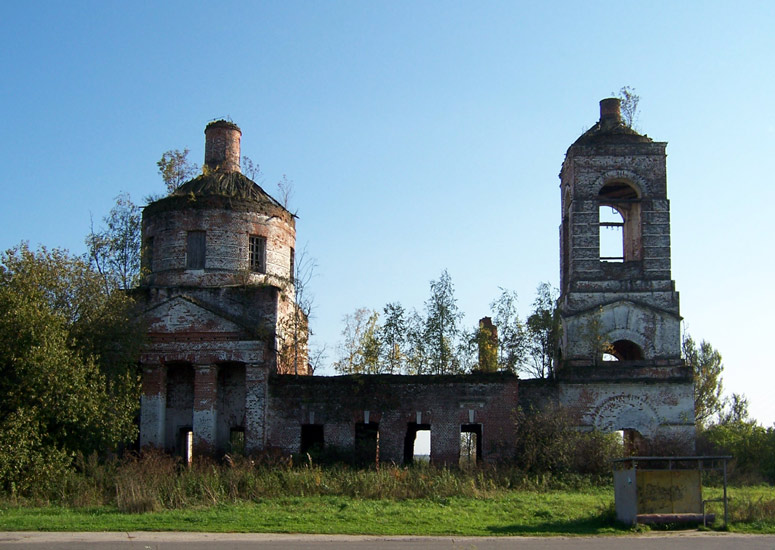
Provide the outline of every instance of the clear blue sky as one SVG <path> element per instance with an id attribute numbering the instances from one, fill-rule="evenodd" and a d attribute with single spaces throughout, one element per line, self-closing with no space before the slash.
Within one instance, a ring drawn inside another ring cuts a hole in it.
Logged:
<path id="1" fill-rule="evenodd" d="M 91 215 L 99 221 L 122 190 L 137 200 L 164 190 L 155 163 L 166 149 L 189 147 L 192 160 L 202 164 L 205 123 L 228 116 L 243 129 L 243 152 L 261 165 L 267 191 L 285 174 L 296 183 L 297 249 L 306 245 L 319 264 L 312 288 L 317 300 L 312 329 L 333 360 L 342 317 L 360 306 L 379 309 L 390 300 L 421 309 L 430 281 L 448 268 L 469 326 L 486 313 L 500 286 L 517 290 L 525 313 L 539 281 L 558 282 L 559 170 L 567 147 L 598 118 L 598 101 L 627 84 L 641 95 L 640 130 L 668 145 L 668 192 L 671 200 L 673 268 L 687 330 L 698 339 L 708 339 L 725 356 L 725 389 L 749 395 L 754 416 L 769 426 L 775 421 L 775 366 L 771 355 L 774 266 L 771 211 L 775 200 L 772 165 L 775 155 L 775 2 L 573 2 L 287 1 L 275 2 L 15 2 L 5 5 L 0 23 L 0 85 L 2 193 L 0 248 L 10 247 L 23 240 L 82 253 Z"/>

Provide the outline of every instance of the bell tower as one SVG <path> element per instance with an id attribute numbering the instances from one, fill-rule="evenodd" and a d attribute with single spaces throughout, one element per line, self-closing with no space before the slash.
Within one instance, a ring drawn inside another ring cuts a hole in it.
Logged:
<path id="1" fill-rule="evenodd" d="M 561 184 L 562 220 L 560 229 L 561 271 L 559 308 L 563 327 L 557 378 L 564 385 L 564 400 L 574 405 L 576 384 L 602 382 L 609 384 L 601 394 L 627 396 L 618 406 L 608 405 L 608 420 L 601 420 L 599 407 L 590 411 L 589 422 L 598 428 L 636 430 L 643 435 L 680 431 L 693 434 L 692 374 L 681 358 L 679 297 L 671 278 L 670 217 L 666 175 L 666 142 L 657 142 L 625 125 L 620 114 L 620 99 L 609 98 L 600 101 L 600 120 L 573 143 L 567 151 L 560 175 Z M 680 401 L 672 409 L 648 396 L 647 383 L 653 390 L 659 382 L 666 384 L 672 397 L 663 392 L 657 400 Z M 588 410 L 591 403 L 576 403 Z"/>

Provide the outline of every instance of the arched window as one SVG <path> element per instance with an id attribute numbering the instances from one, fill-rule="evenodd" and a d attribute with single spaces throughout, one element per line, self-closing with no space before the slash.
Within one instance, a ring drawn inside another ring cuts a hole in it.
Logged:
<path id="1" fill-rule="evenodd" d="M 600 260 L 614 262 L 623 262 L 625 257 L 624 252 L 623 238 L 624 218 L 615 207 L 605 205 L 599 207 L 599 240 Z"/>
<path id="2" fill-rule="evenodd" d="M 628 340 L 619 340 L 609 345 L 603 355 L 603 361 L 626 361 L 643 359 L 643 353 L 641 348 L 636 344 Z"/>
<path id="3" fill-rule="evenodd" d="M 641 259 L 640 198 L 635 188 L 626 182 L 614 181 L 603 186 L 598 195 L 599 205 L 600 257 L 602 261 L 618 262 L 635 261 Z"/>

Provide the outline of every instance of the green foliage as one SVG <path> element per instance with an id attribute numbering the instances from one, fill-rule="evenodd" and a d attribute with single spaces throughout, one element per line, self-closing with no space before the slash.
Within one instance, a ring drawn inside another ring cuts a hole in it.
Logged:
<path id="1" fill-rule="evenodd" d="M 463 314 L 459 311 L 454 293 L 454 289 L 450 275 L 445 268 L 438 280 L 430 282 L 431 295 L 425 304 L 426 313 L 425 330 L 426 349 L 428 353 L 429 370 L 431 374 L 452 374 L 457 372 L 454 354 L 456 343 L 460 330 L 459 323 Z"/>
<path id="2" fill-rule="evenodd" d="M 693 369 L 694 382 L 695 422 L 701 428 L 707 425 L 710 420 L 722 412 L 724 403 L 722 396 L 722 373 L 724 368 L 721 355 L 710 343 L 703 340 L 698 347 L 691 336 L 687 334 L 683 342 L 683 353 L 687 365 Z"/>
<path id="3" fill-rule="evenodd" d="M 407 338 L 406 373 L 415 375 L 420 374 L 427 374 L 428 352 L 428 344 L 426 339 L 425 322 L 421 315 L 414 309 L 407 319 Z"/>
<path id="4" fill-rule="evenodd" d="M 730 397 L 725 399 L 723 410 L 719 415 L 719 424 L 724 424 L 743 423 L 749 421 L 749 402 L 746 396 L 742 394 L 733 393 Z"/>
<path id="5" fill-rule="evenodd" d="M 570 472 L 603 476 L 609 475 L 611 471 L 611 460 L 622 456 L 623 450 L 622 443 L 617 434 L 604 434 L 597 432 L 581 432 L 574 428 L 577 424 L 572 413 L 569 409 L 553 405 L 548 405 L 542 409 L 525 411 L 521 409 L 517 411 L 515 439 L 516 443 L 515 464 L 528 473 L 537 474 L 541 473 L 566 474 Z"/>
<path id="6" fill-rule="evenodd" d="M 613 355 L 614 350 L 612 345 L 603 331 L 601 321 L 604 312 L 602 306 L 598 308 L 596 314 L 587 319 L 584 323 L 580 332 L 580 336 L 587 345 L 593 357 L 591 357 L 593 364 L 597 365 L 606 358 L 606 355 Z"/>
<path id="7" fill-rule="evenodd" d="M 345 315 L 344 320 L 345 326 L 342 332 L 343 339 L 339 347 L 339 359 L 333 365 L 335 370 L 342 374 L 376 374 L 381 371 L 380 354 L 379 327 L 378 323 L 379 315 L 376 311 L 369 310 L 365 308 L 359 308 L 352 314 Z"/>
<path id="8" fill-rule="evenodd" d="M 697 445 L 698 451 L 709 454 L 731 455 L 734 457 L 730 473 L 733 479 L 746 480 L 764 480 L 770 483 L 775 483 L 775 427 L 765 428 L 753 421 L 735 421 L 727 423 L 711 425 L 699 433 Z"/>
<path id="9" fill-rule="evenodd" d="M 196 175 L 198 168 L 196 164 L 189 161 L 187 157 L 189 152 L 187 148 L 182 151 L 176 149 L 166 151 L 157 163 L 158 170 L 166 186 L 168 193 L 172 193 L 182 184 Z"/>
<path id="10" fill-rule="evenodd" d="M 463 315 L 458 308 L 450 275 L 445 269 L 439 278 L 430 282 L 430 296 L 426 302 L 424 315 L 414 309 L 408 312 L 397 302 L 388 304 L 383 308 L 384 320 L 381 325 L 377 312 L 362 307 L 345 317 L 338 357 L 333 366 L 339 373 L 450 374 L 478 371 L 493 372 L 499 370 L 525 373 L 532 377 L 548 378 L 553 376 L 555 356 L 558 348 L 561 328 L 558 310 L 556 306 L 557 291 L 546 282 L 538 286 L 532 312 L 525 324 L 521 321 L 517 309 L 517 293 L 501 288 L 501 294 L 491 305 L 497 339 L 479 326 L 469 330 L 459 325 Z"/>
<path id="11" fill-rule="evenodd" d="M 140 208 L 132 202 L 128 193 L 121 193 L 116 198 L 116 203 L 107 216 L 103 218 L 103 227 L 97 232 L 92 228 L 86 239 L 89 261 L 92 267 L 102 275 L 107 293 L 115 289 L 130 289 L 138 284 L 140 276 L 141 248 L 141 215 Z"/>
<path id="12" fill-rule="evenodd" d="M 501 295 L 489 305 L 494 314 L 493 320 L 498 332 L 498 363 L 501 369 L 516 373 L 521 367 L 524 361 L 527 350 L 527 336 L 525 328 L 519 317 L 517 309 L 518 298 L 516 292 L 501 288 Z"/>
<path id="13" fill-rule="evenodd" d="M 529 374 L 538 378 L 552 378 L 554 373 L 554 361 L 558 348 L 561 330 L 559 311 L 557 307 L 558 291 L 549 284 L 544 282 L 537 287 L 532 314 L 527 318 L 528 350 L 531 362 L 524 370 Z"/>
<path id="14" fill-rule="evenodd" d="M 402 371 L 408 374 L 450 374 L 460 372 L 467 367 L 468 338 L 460 338 L 461 332 L 459 322 L 462 316 L 457 307 L 452 280 L 445 269 L 439 279 L 430 283 L 431 294 L 425 305 L 426 315 L 422 316 L 415 309 L 408 315 L 399 303 L 389 303 L 384 307 L 385 323 L 380 325 L 378 312 L 365 308 L 359 308 L 354 313 L 343 316 L 344 326 L 338 352 L 338 358 L 333 364 L 335 371 L 345 374 L 358 374 L 398 373 Z"/>
<path id="15" fill-rule="evenodd" d="M 4 253 L 0 261 L 0 486 L 23 491 L 56 475 L 69 466 L 76 453 L 112 448 L 135 437 L 134 421 L 139 395 L 139 384 L 134 365 L 140 342 L 139 331 L 130 320 L 130 302 L 122 293 L 105 294 L 101 277 L 84 262 L 60 250 L 31 252 L 25 244 Z"/>
<path id="16" fill-rule="evenodd" d="M 407 323 L 404 309 L 398 301 L 393 303 L 388 303 L 383 309 L 384 317 L 384 321 L 379 333 L 379 340 L 382 346 L 382 354 L 384 362 L 384 371 L 389 374 L 397 374 L 401 372 L 405 359 L 405 354 L 404 350 L 407 336 Z"/>

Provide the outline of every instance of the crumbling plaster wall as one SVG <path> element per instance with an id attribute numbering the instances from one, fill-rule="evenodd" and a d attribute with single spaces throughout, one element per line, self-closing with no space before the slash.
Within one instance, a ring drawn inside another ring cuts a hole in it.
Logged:
<path id="1" fill-rule="evenodd" d="M 615 301 L 565 318 L 562 336 L 566 360 L 589 358 L 595 356 L 595 343 L 598 337 L 604 342 L 610 344 L 619 340 L 626 340 L 637 344 L 642 350 L 644 359 L 660 360 L 665 359 L 677 359 L 680 348 L 680 317 L 662 310 L 644 306 L 626 299 Z M 589 299 L 602 301 L 610 296 L 594 295 Z M 601 334 L 593 334 L 598 327 Z M 632 297 L 638 300 L 639 294 Z"/>
<path id="2" fill-rule="evenodd" d="M 133 296 L 139 303 L 151 342 L 160 342 L 166 339 L 182 343 L 196 336 L 193 342 L 214 339 L 268 339 L 274 335 L 278 316 L 280 292 L 276 287 L 264 285 L 246 285 L 242 286 L 203 287 L 142 287 L 133 291 Z"/>
<path id="3" fill-rule="evenodd" d="M 563 383 L 559 385 L 559 400 L 561 405 L 572 409 L 579 414 L 581 428 L 606 432 L 621 430 L 635 430 L 648 439 L 655 440 L 666 437 L 681 437 L 693 443 L 695 434 L 693 410 L 693 386 L 692 382 L 651 382 L 643 380 L 636 382 L 601 382 L 589 384 L 573 384 Z"/>

